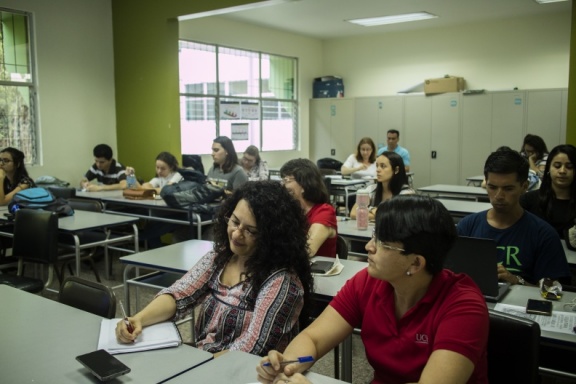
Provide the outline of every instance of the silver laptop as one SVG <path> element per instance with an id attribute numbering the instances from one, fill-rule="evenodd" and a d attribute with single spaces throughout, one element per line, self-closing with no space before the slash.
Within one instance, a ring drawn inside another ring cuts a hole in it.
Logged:
<path id="1" fill-rule="evenodd" d="M 509 283 L 498 282 L 497 271 L 497 250 L 495 241 L 491 239 L 485 239 L 459 236 L 447 256 L 443 267 L 457 273 L 464 273 L 470 276 L 480 289 L 486 300 L 492 302 L 498 302 L 509 291 Z"/>

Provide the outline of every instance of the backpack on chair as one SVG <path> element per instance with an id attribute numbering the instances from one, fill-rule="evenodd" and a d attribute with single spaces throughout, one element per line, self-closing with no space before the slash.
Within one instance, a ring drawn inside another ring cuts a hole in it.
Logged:
<path id="1" fill-rule="evenodd" d="M 40 209 L 54 212 L 59 216 L 71 216 L 74 214 L 74 210 L 70 206 L 65 198 L 55 198 L 53 194 L 47 189 L 39 187 L 34 187 L 22 190 L 16 193 L 13 197 L 8 206 L 9 212 L 13 213 L 20 209 Z"/>

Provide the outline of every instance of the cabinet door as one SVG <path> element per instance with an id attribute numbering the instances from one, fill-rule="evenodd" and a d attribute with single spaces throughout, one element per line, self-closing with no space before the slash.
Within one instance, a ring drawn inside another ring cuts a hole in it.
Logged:
<path id="1" fill-rule="evenodd" d="M 563 127 L 563 99 L 562 90 L 535 90 L 526 92 L 527 103 L 526 110 L 527 115 L 526 124 L 526 132 L 540 136 L 546 144 L 549 150 L 561 143 L 565 143 L 565 134 L 561 133 L 566 131 Z"/>
<path id="2" fill-rule="evenodd" d="M 430 184 L 451 184 L 456 185 L 460 183 L 459 159 L 460 127 L 460 98 L 459 94 L 445 94 L 432 97 L 432 112 L 431 117 L 432 121 L 431 132 L 431 163 Z"/>
<path id="3" fill-rule="evenodd" d="M 411 160 L 411 172 L 414 172 L 413 181 L 415 189 L 417 188 L 430 185 L 431 155 L 431 110 L 432 106 L 431 99 L 421 95 L 410 95 L 405 97 L 404 108 L 404 138 L 401 138 L 400 144 L 410 152 Z"/>
<path id="4" fill-rule="evenodd" d="M 378 119 L 379 111 L 378 107 L 380 98 L 374 97 L 368 98 L 359 98 L 355 100 L 355 145 L 364 137 L 370 137 L 377 145 L 378 139 Z M 356 147 L 354 146 L 354 151 Z"/>
<path id="5" fill-rule="evenodd" d="M 312 99 L 310 105 L 310 157 L 313 162 L 320 158 L 329 157 L 344 161 L 348 155 L 354 151 L 355 147 L 353 143 L 354 137 L 354 99 Z"/>
<path id="6" fill-rule="evenodd" d="M 399 144 L 402 145 L 404 121 L 404 96 L 391 96 L 389 97 L 382 97 L 378 102 L 378 135 L 374 139 L 378 148 L 382 143 L 382 146 L 386 146 L 387 140 L 387 131 L 394 128 L 400 132 Z"/>
<path id="7" fill-rule="evenodd" d="M 491 146 L 492 152 L 501 146 L 508 146 L 515 150 L 520 150 L 523 138 L 523 131 L 525 107 L 525 96 L 524 92 L 498 92 L 493 94 L 492 119 L 492 141 Z"/>
<path id="8" fill-rule="evenodd" d="M 466 185 L 466 178 L 483 174 L 483 169 L 486 158 L 493 150 L 491 146 L 492 126 L 492 94 L 483 94 L 479 95 L 463 96 L 461 99 L 462 123 L 462 142 L 460 156 L 460 173 L 461 177 L 458 184 Z"/>

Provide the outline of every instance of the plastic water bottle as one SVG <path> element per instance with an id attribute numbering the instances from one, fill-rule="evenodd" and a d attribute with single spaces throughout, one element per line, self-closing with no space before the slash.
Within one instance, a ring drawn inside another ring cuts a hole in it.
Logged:
<path id="1" fill-rule="evenodd" d="M 135 189 L 136 187 L 136 178 L 134 173 L 132 172 L 129 174 L 127 174 L 126 183 L 127 181 L 127 187 L 130 189 Z"/>
<path id="2" fill-rule="evenodd" d="M 370 198 L 368 191 L 364 190 L 360 190 L 357 192 L 356 199 L 357 209 L 356 213 L 357 229 L 360 230 L 368 230 L 369 216 L 368 206 Z"/>

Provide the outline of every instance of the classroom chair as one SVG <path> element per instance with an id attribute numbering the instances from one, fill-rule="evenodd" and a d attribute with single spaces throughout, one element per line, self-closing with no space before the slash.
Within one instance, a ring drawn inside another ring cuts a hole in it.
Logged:
<path id="1" fill-rule="evenodd" d="M 116 298 L 112 289 L 103 284 L 91 281 L 74 276 L 69 276 L 63 282 L 60 288 L 58 299 L 59 302 L 91 313 L 103 317 L 110 319 L 114 318 L 116 313 Z"/>
<path id="2" fill-rule="evenodd" d="M 488 381 L 492 384 L 505 384 L 512 383 L 535 384 L 539 383 L 540 341 L 540 328 L 539 324 L 531 320 L 489 309 L 490 324 L 487 350 L 488 364 Z"/>
<path id="3" fill-rule="evenodd" d="M 57 241 L 58 235 L 58 216 L 49 211 L 29 209 L 22 209 L 16 212 L 14 223 L 13 241 L 11 258 L 18 261 L 18 269 L 16 275 L 8 274 L 0 274 L 0 284 L 6 284 L 22 290 L 34 293 L 42 292 L 45 287 L 49 286 L 52 282 L 54 273 L 61 279 L 55 266 L 57 259 L 58 245 Z M 41 278 L 23 276 L 25 263 L 37 266 L 48 266 L 48 277 L 46 282 Z"/>

